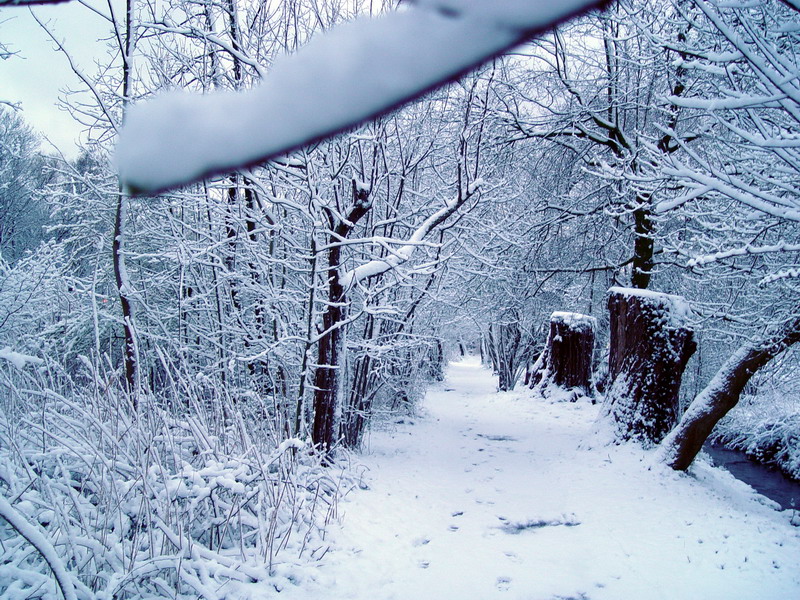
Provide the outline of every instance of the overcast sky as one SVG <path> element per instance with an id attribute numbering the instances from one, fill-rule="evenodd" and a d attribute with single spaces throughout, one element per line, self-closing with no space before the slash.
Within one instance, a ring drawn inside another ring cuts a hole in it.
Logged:
<path id="1" fill-rule="evenodd" d="M 24 119 L 40 133 L 45 135 L 70 159 L 77 155 L 76 141 L 83 127 L 57 106 L 59 97 L 64 99 L 66 89 L 78 90 L 83 86 L 73 73 L 64 55 L 54 50 L 55 46 L 31 16 L 29 9 L 21 7 L 0 8 L 0 40 L 11 50 L 19 52 L 16 56 L 0 61 L 0 100 L 21 103 Z M 79 2 L 37 7 L 33 9 L 42 21 L 49 22 L 53 31 L 70 51 L 79 67 L 89 74 L 94 74 L 94 58 L 105 56 L 106 41 L 102 41 L 110 32 L 107 21 Z M 106 3 L 93 0 L 89 4 L 95 5 L 107 12 Z M 46 142 L 42 148 L 46 151 L 51 150 Z"/>

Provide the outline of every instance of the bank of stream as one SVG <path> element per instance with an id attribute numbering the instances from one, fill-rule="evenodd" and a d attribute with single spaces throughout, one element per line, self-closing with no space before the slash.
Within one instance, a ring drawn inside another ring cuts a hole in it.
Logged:
<path id="1" fill-rule="evenodd" d="M 776 468 L 759 463 L 742 452 L 730 449 L 718 444 L 707 444 L 704 448 L 705 452 L 710 455 L 716 465 L 724 468 L 737 478 L 753 487 L 756 491 L 780 504 L 783 509 L 792 509 L 800 511 L 800 481 L 787 477 Z"/>

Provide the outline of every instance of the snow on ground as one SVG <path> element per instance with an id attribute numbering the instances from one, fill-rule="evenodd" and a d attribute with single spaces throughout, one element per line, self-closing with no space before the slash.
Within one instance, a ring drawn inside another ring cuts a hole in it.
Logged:
<path id="1" fill-rule="evenodd" d="M 332 550 L 318 563 L 304 571 L 295 565 L 294 584 L 283 588 L 281 597 L 344 599 L 592 599 L 790 600 L 800 598 L 800 529 L 789 524 L 794 515 L 776 511 L 775 505 L 725 472 L 701 462 L 688 477 L 651 463 L 651 456 L 632 446 L 604 447 L 592 440 L 598 407 L 583 403 L 556 403 L 530 398 L 527 392 L 495 393 L 495 379 L 473 359 L 451 364 L 446 381 L 430 390 L 415 421 L 373 433 L 363 460 L 367 470 L 364 481 L 368 489 L 353 491 L 341 505 L 342 523 L 330 531 Z"/>

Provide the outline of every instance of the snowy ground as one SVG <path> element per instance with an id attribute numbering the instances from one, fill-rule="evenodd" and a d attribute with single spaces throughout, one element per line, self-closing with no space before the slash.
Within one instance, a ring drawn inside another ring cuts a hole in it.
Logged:
<path id="1" fill-rule="evenodd" d="M 398 425 L 393 431 L 373 433 L 364 458 L 366 490 L 354 490 L 342 504 L 342 525 L 331 528 L 332 550 L 314 567 L 292 567 L 294 583 L 283 588 L 281 598 L 388 599 L 614 599 L 790 600 L 800 598 L 800 529 L 789 524 L 800 516 L 774 510 L 773 504 L 724 472 L 700 463 L 689 477 L 651 464 L 649 455 L 631 447 L 603 447 L 592 441 L 597 408 L 585 403 L 553 403 L 532 399 L 524 393 L 495 393 L 495 380 L 473 360 L 451 364 L 446 382 L 431 389 L 415 422 Z"/>

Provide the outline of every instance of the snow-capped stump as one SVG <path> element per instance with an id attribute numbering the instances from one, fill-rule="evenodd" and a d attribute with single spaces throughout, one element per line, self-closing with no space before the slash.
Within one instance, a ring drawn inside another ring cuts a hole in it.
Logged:
<path id="1" fill-rule="evenodd" d="M 592 363 L 597 323 L 594 317 L 577 313 L 555 312 L 551 316 L 548 337 L 543 351 L 533 368 L 530 379 L 530 387 L 537 391 L 544 397 L 568 396 L 572 402 L 581 397 L 594 398 L 595 392 L 592 376 Z"/>
<path id="2" fill-rule="evenodd" d="M 602 415 L 613 423 L 613 433 L 616 441 L 636 440 L 648 447 L 659 443 L 674 426 L 678 418 L 678 396 L 683 372 L 689 359 L 696 349 L 693 330 L 688 324 L 690 309 L 683 297 L 636 289 L 613 287 L 609 290 L 608 306 L 610 314 L 609 386 Z"/>

